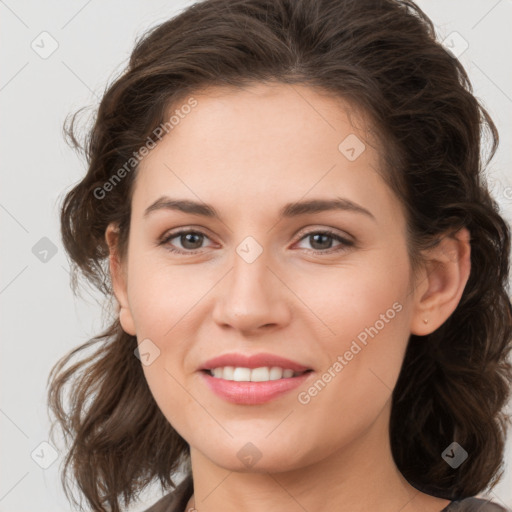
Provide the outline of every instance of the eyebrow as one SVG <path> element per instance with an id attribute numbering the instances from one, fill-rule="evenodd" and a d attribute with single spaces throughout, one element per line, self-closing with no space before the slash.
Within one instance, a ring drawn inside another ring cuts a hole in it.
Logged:
<path id="1" fill-rule="evenodd" d="M 283 206 L 278 215 L 279 219 L 296 217 L 300 215 L 313 214 L 334 210 L 348 211 L 363 214 L 376 221 L 374 216 L 370 211 L 346 198 L 337 197 L 332 199 L 314 199 L 290 203 Z M 147 218 L 151 212 L 159 210 L 172 210 L 190 214 L 203 216 L 220 220 L 220 216 L 213 206 L 203 203 L 190 200 L 183 200 L 171 198 L 167 196 L 162 196 L 149 206 L 145 211 L 143 217 Z"/>

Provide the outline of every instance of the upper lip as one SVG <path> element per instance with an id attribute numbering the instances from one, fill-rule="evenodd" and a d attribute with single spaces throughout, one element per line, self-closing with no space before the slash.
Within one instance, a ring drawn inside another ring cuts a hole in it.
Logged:
<path id="1" fill-rule="evenodd" d="M 290 369 L 297 372 L 301 372 L 311 369 L 296 362 L 286 358 L 270 353 L 262 353 L 247 355 L 236 353 L 227 353 L 205 361 L 197 370 L 211 370 L 215 368 L 228 366 L 249 368 L 252 369 L 262 367 L 279 367 L 285 369 Z"/>

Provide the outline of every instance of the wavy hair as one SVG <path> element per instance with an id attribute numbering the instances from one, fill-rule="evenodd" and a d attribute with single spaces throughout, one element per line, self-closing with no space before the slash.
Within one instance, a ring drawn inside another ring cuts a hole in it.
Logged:
<path id="1" fill-rule="evenodd" d="M 112 301 L 113 295 L 105 236 L 106 225 L 115 221 L 119 227 L 119 254 L 125 257 L 129 232 L 131 199 L 137 164 L 114 183 L 114 176 L 148 140 L 158 144 L 155 129 L 168 119 L 169 112 L 188 96 L 209 86 L 242 87 L 249 84 L 270 81 L 307 85 L 346 100 L 366 113 L 383 145 L 385 168 L 381 172 L 403 206 L 408 226 L 408 247 L 414 269 L 421 262 L 422 250 L 436 243 L 440 236 L 467 227 L 471 234 L 471 273 L 457 308 L 443 325 L 426 337 L 411 335 L 392 399 L 390 438 L 393 456 L 399 470 L 411 484 L 424 492 L 447 499 L 462 499 L 494 486 L 501 476 L 504 445 L 509 418 L 504 412 L 512 381 L 511 363 L 512 311 L 508 288 L 510 232 L 488 190 L 483 174 L 498 145 L 498 132 L 489 115 L 472 93 L 472 87 L 462 64 L 437 41 L 433 24 L 417 5 L 407 0 L 204 0 L 190 6 L 174 17 L 147 31 L 137 40 L 127 66 L 106 88 L 92 123 L 81 143 L 77 138 L 76 121 L 81 109 L 65 120 L 64 132 L 70 145 L 84 155 L 88 166 L 85 176 L 65 194 L 60 213 L 63 244 L 71 260 L 74 292 L 77 287 L 77 276 L 84 277 Z M 48 379 L 48 404 L 55 418 L 50 431 L 62 427 L 68 451 L 61 477 L 67 497 L 69 472 L 93 510 L 119 512 L 121 496 L 126 506 L 149 484 L 157 479 L 164 490 L 174 486 L 178 469 L 190 463 L 189 445 L 171 426 L 154 401 L 135 353 L 137 338 L 124 332 L 114 314 L 104 332 L 63 356 L 53 368 Z M 441 457 L 442 451 L 455 440 L 470 454 L 468 460 L 455 471 Z M 109 181 L 114 184 L 102 198 L 98 192 Z M 487 160 L 483 154 L 484 140 L 491 142 Z M 64 394 L 69 385 L 69 400 L 65 403 Z"/>

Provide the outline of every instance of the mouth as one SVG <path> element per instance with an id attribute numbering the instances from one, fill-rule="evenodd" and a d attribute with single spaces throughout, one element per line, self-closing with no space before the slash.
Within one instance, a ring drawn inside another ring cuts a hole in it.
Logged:
<path id="1" fill-rule="evenodd" d="M 289 378 L 297 375 L 312 369 L 293 360 L 271 353 L 257 353 L 253 354 L 233 353 L 225 353 L 204 362 L 198 369 L 210 371 L 212 376 L 216 377 L 219 376 L 228 380 L 250 381 L 254 375 L 255 381 L 258 379 L 269 380 L 276 380 L 282 378 Z"/>
<path id="2" fill-rule="evenodd" d="M 262 405 L 281 397 L 289 396 L 292 391 L 300 386 L 305 386 L 314 376 L 314 370 L 310 369 L 299 371 L 278 367 L 259 367 L 255 368 L 239 367 L 218 367 L 211 369 L 204 369 L 199 372 L 208 388 L 215 394 L 223 400 L 238 405 L 249 406 Z"/>
<path id="3" fill-rule="evenodd" d="M 216 379 L 220 379 L 237 382 L 266 382 L 287 379 L 296 378 L 313 371 L 312 369 L 297 371 L 290 368 L 286 368 L 275 366 L 269 367 L 269 366 L 253 368 L 243 367 L 225 366 L 208 369 L 203 369 L 202 372 Z"/>

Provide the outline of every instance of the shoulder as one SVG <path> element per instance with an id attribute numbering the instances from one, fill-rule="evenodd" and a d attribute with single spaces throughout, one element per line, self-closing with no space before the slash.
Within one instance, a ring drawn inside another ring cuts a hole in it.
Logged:
<path id="1" fill-rule="evenodd" d="M 474 497 L 470 497 L 463 499 L 454 501 L 446 508 L 446 512 L 512 512 L 511 510 L 486 499 Z"/>
<path id="2" fill-rule="evenodd" d="M 188 475 L 175 489 L 161 498 L 149 508 L 143 512 L 184 512 L 184 509 L 190 497 L 193 493 L 193 483 L 191 475 Z"/>

